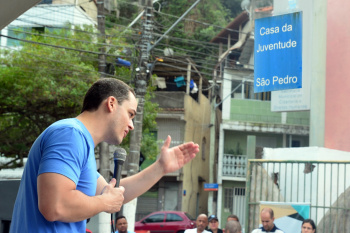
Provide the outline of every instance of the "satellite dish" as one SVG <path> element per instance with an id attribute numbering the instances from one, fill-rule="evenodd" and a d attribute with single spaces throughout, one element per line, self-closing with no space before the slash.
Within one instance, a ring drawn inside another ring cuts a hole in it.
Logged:
<path id="1" fill-rule="evenodd" d="M 173 49 L 169 48 L 165 48 L 164 51 L 164 55 L 167 56 L 173 56 L 174 54 L 174 53 Z"/>

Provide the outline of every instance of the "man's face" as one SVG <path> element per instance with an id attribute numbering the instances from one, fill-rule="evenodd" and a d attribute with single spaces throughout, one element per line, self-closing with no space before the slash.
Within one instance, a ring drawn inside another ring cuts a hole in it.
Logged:
<path id="1" fill-rule="evenodd" d="M 132 121 L 136 114 L 137 106 L 137 101 L 134 95 L 130 92 L 129 95 L 129 99 L 122 102 L 122 104 L 114 103 L 113 112 L 111 116 L 110 129 L 111 129 L 110 133 L 112 133 L 107 137 L 110 139 L 106 140 L 109 144 L 114 144 L 119 145 L 123 140 L 129 132 L 129 131 L 134 129 L 133 121 Z"/>
<path id="2" fill-rule="evenodd" d="M 205 216 L 200 215 L 200 217 L 199 215 L 196 221 L 197 230 L 200 231 L 204 231 L 205 229 L 208 225 L 208 218 Z"/>
<path id="3" fill-rule="evenodd" d="M 211 230 L 215 230 L 218 229 L 219 222 L 215 219 L 212 219 L 209 223 L 209 227 Z"/>
<path id="4" fill-rule="evenodd" d="M 263 227 L 266 231 L 271 231 L 274 226 L 274 218 L 271 218 L 270 213 L 266 212 L 262 212 L 261 215 L 261 219 Z"/>
<path id="5" fill-rule="evenodd" d="M 126 233 L 127 231 L 128 226 L 127 222 L 125 218 L 120 218 L 122 219 L 118 219 L 117 222 L 116 227 L 119 233 Z"/>

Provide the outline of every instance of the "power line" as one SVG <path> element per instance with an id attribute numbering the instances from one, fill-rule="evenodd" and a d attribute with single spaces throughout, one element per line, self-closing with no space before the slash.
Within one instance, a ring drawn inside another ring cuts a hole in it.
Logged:
<path id="1" fill-rule="evenodd" d="M 216 28 L 221 29 L 221 30 L 224 29 L 227 31 L 241 33 L 245 34 L 243 33 L 245 32 L 241 32 L 238 30 L 232 29 L 220 26 L 212 24 L 206 22 L 202 22 L 197 20 L 192 19 L 184 18 L 185 21 L 188 21 L 193 22 L 207 26 L 212 26 Z M 180 18 L 177 16 L 161 12 L 158 12 L 156 11 L 157 14 L 162 15 L 168 16 L 176 18 Z M 247 32 L 246 34 L 248 34 Z"/>
<path id="2" fill-rule="evenodd" d="M 206 46 L 204 44 L 217 47 L 218 45 L 206 42 L 204 42 L 196 40 L 186 39 L 182 38 L 174 37 L 169 36 L 168 38 L 172 40 L 177 41 L 189 43 L 198 43 L 205 46 L 202 46 L 203 49 L 213 49 Z M 125 26 L 117 24 L 111 23 L 113 25 L 122 26 L 120 27 L 125 27 Z M 85 51 L 77 50 L 83 52 L 87 52 L 91 53 L 96 54 L 96 53 L 88 51 Z M 191 50 L 182 49 L 182 51 L 192 52 L 191 51 Z M 95 35 L 102 36 L 104 36 L 97 33 L 95 33 Z M 176 47 L 175 48 L 179 50 L 181 48 Z M 192 53 L 201 53 L 196 51 Z M 134 31 L 138 31 L 140 30 L 136 30 L 132 29 Z M 83 31 L 86 33 L 91 33 L 89 32 Z M 69 48 L 67 48 L 63 47 L 63 48 L 67 49 L 71 49 Z M 30 44 L 30 41 L 26 41 L 24 42 L 29 42 Z M 206 64 L 211 64 L 207 62 Z M 111 56 L 115 56 L 113 55 L 108 55 Z M 100 45 L 104 45 L 106 44 L 102 44 Z M 110 46 L 112 45 L 108 45 L 106 46 Z M 71 30 L 73 29 L 68 29 Z M 203 67 L 206 68 L 208 67 Z M 48 46 L 50 46 L 49 44 Z M 117 47 L 116 45 L 115 47 Z M 122 45 L 121 47 L 123 47 Z M 203 53 L 202 55 L 204 55 Z"/>
<path id="3" fill-rule="evenodd" d="M 189 43 L 194 43 L 202 45 L 204 44 L 212 46 L 218 47 L 218 45 L 212 43 L 195 40 L 193 40 L 182 38 L 167 36 L 167 38 L 173 39 L 176 41 L 182 41 L 182 42 L 186 41 Z M 49 26 L 51 25 L 40 24 L 36 22 L 28 20 L 21 19 L 17 19 L 28 23 L 30 23 L 35 24 L 39 26 L 51 28 L 58 28 L 60 27 Z M 126 27 L 126 26 L 118 24 L 112 23 L 110 23 L 111 25 L 121 27 Z M 94 33 L 88 32 L 85 31 L 85 33 L 93 34 L 99 36 L 105 36 L 98 33 Z M 66 27 L 62 27 L 69 30 L 75 30 Z M 139 32 L 139 30 L 135 29 L 131 29 L 134 31 Z M 154 35 L 161 36 L 161 34 L 154 33 L 156 34 Z M 45 18 L 43 19 L 47 19 L 49 18 Z M 77 31 L 81 31 L 83 30 L 79 30 Z M 106 36 L 108 36 L 107 34 Z"/>
<path id="4" fill-rule="evenodd" d="M 73 71 L 77 71 L 77 75 L 85 77 L 85 72 L 84 74 L 80 74 L 82 70 L 83 69 L 87 71 L 91 71 L 101 73 L 107 76 L 116 78 L 120 79 L 124 81 L 129 81 L 129 79 L 123 78 L 119 76 L 108 74 L 103 72 L 99 72 L 94 69 L 95 68 L 91 69 L 85 66 L 77 66 L 71 63 L 62 62 L 62 61 L 55 59 L 51 59 L 45 56 L 41 56 L 37 54 L 28 52 L 22 50 L 21 53 L 29 54 L 32 59 L 34 56 L 37 61 L 47 60 L 51 62 L 66 65 L 69 67 L 73 68 Z M 25 68 L 33 70 L 33 72 L 41 69 L 40 65 L 36 67 L 34 66 L 28 66 L 24 63 L 20 65 L 22 66 L 16 66 L 19 67 L 25 67 Z M 66 70 L 50 68 L 50 71 L 54 71 L 56 74 L 60 74 L 65 73 Z M 11 50 L 17 51 L 17 50 L 11 47 L 7 46 L 0 46 Z M 4 65 L 8 65 L 3 63 L 2 63 Z M 99 59 L 94 59 L 97 60 Z"/>
<path id="5" fill-rule="evenodd" d="M 97 55 L 101 53 L 98 52 L 90 51 L 86 50 L 71 48 L 72 47 L 67 47 L 56 45 L 50 44 L 39 42 L 32 41 L 23 39 L 21 39 L 13 37 L 0 34 L 0 36 L 24 42 L 29 43 L 37 44 L 41 45 L 46 46 L 57 48 L 69 50 L 80 52 L 88 53 Z M 105 53 L 102 55 L 116 57 L 118 56 L 114 55 Z"/>
<path id="6" fill-rule="evenodd" d="M 87 44 L 91 44 L 91 43 L 96 45 L 112 47 L 119 48 L 136 48 L 133 46 L 122 46 L 110 44 L 95 42 L 88 41 L 84 40 L 75 39 L 67 37 L 57 36 L 49 34 L 36 33 L 32 33 L 27 31 L 23 31 L 14 29 L 7 29 L 7 30 L 15 32 L 21 33 L 38 36 L 43 37 L 47 37 L 51 38 L 67 40 L 69 41 L 82 42 Z"/>

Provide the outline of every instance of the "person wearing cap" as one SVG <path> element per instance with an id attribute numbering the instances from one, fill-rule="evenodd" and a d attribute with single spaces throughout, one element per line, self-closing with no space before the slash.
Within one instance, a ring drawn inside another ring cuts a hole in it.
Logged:
<path id="1" fill-rule="evenodd" d="M 215 233 L 223 233 L 222 229 L 220 229 L 218 228 L 219 224 L 219 223 L 218 219 L 216 215 L 210 215 L 208 221 L 209 219 L 209 229 L 210 227 L 209 231 Z"/>
<path id="2" fill-rule="evenodd" d="M 196 224 L 197 228 L 192 229 L 188 229 L 183 233 L 210 233 L 210 231 L 204 230 L 207 228 L 208 224 L 208 218 L 206 214 L 201 214 L 197 217 L 196 222 Z"/>

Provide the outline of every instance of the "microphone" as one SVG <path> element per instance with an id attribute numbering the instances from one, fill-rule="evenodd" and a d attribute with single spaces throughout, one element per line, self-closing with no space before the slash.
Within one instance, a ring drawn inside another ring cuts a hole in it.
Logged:
<path id="1" fill-rule="evenodd" d="M 124 148 L 119 147 L 115 150 L 114 155 L 114 166 L 115 164 L 114 171 L 114 175 L 113 177 L 117 179 L 116 187 L 119 187 L 120 179 L 121 177 L 122 167 L 125 161 L 127 154 Z"/>
<path id="2" fill-rule="evenodd" d="M 120 187 L 119 186 L 121 175 L 123 165 L 126 159 L 127 154 L 125 150 L 125 149 L 122 148 L 118 146 L 114 152 L 114 171 L 113 178 L 115 178 L 117 182 L 116 183 L 116 187 Z M 111 228 L 113 233 L 115 232 L 114 227 L 115 224 L 113 218 L 113 212 L 111 215 Z M 116 216 L 118 216 L 119 212 L 118 213 L 117 211 Z"/>

